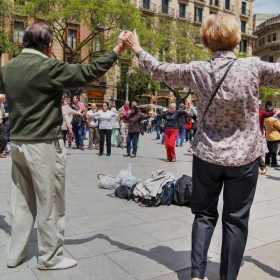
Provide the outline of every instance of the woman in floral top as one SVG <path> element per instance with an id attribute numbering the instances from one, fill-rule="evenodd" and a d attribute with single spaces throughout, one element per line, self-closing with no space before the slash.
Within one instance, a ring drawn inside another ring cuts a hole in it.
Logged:
<path id="1" fill-rule="evenodd" d="M 220 279 L 237 279 L 238 274 L 247 241 L 249 213 L 253 201 L 258 175 L 258 157 L 267 151 L 265 143 L 260 130 L 258 112 L 259 87 L 264 86 L 280 88 L 280 63 L 270 63 L 262 61 L 256 57 L 241 59 L 237 59 L 233 51 L 240 43 L 241 37 L 240 23 L 231 15 L 224 13 L 219 13 L 208 16 L 201 28 L 201 38 L 203 45 L 212 51 L 213 57 L 210 61 L 194 61 L 188 64 L 172 64 L 159 61 L 140 47 L 136 32 L 127 31 L 123 38 L 126 43 L 137 55 L 139 59 L 139 65 L 145 73 L 151 75 L 154 80 L 162 81 L 175 88 L 190 87 L 194 92 L 197 100 L 198 122 L 198 129 L 193 141 L 193 190 L 191 200 L 191 208 L 195 216 L 192 232 L 192 271 L 191 276 L 195 279 L 204 279 L 207 261 L 207 253 L 213 232 L 218 219 L 217 205 L 220 193 L 224 186 L 223 195 L 224 201 L 222 222 L 223 226 L 223 237 L 221 253 Z M 235 62 L 229 72 L 218 91 L 209 108 L 202 123 L 200 123 L 210 99 L 216 88 L 229 66 L 234 60 Z"/>

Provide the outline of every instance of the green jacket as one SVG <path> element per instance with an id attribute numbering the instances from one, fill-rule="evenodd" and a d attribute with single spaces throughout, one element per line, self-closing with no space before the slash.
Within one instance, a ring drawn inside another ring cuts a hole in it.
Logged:
<path id="1" fill-rule="evenodd" d="M 62 138 L 61 127 L 62 122 L 61 101 L 64 89 L 81 87 L 87 85 L 106 73 L 110 69 L 117 59 L 116 53 L 111 51 L 100 57 L 93 62 L 88 64 L 71 64 L 61 61 L 49 58 L 42 53 L 32 49 L 23 49 L 22 53 L 15 58 L 11 60 L 1 69 L 0 78 L 0 93 L 6 93 L 9 105 L 10 121 L 11 129 L 10 136 L 10 140 L 40 141 L 44 140 Z"/>

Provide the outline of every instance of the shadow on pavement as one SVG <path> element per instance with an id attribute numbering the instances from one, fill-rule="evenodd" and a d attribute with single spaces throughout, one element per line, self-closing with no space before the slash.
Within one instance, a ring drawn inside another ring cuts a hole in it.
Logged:
<path id="1" fill-rule="evenodd" d="M 112 246 L 116 246 L 120 249 L 125 250 L 123 249 L 130 251 L 134 253 L 148 258 L 157 262 L 158 263 L 163 265 L 172 271 L 174 271 L 174 263 L 176 266 L 176 260 L 183 260 L 189 257 L 190 258 L 191 251 L 175 251 L 171 248 L 167 246 L 159 245 L 154 248 L 147 250 L 137 247 L 131 247 L 123 243 L 116 241 L 112 240 L 111 238 L 106 235 L 100 234 L 87 238 L 83 239 L 67 239 L 65 242 L 66 245 L 76 245 L 91 241 L 96 238 L 105 240 L 109 242 Z M 179 270 L 177 273 L 178 279 L 185 280 L 185 276 Z M 181 268 L 181 270 L 185 268 Z"/>
<path id="2" fill-rule="evenodd" d="M 266 175 L 266 178 L 269 179 L 273 180 L 280 181 L 280 177 L 270 176 L 272 175 Z"/>
<path id="3" fill-rule="evenodd" d="M 280 278 L 280 270 L 276 270 L 273 268 L 267 265 L 266 265 L 250 256 L 244 256 L 245 260 L 245 261 L 253 263 L 259 268 L 270 275 L 276 277 L 276 278 Z"/>

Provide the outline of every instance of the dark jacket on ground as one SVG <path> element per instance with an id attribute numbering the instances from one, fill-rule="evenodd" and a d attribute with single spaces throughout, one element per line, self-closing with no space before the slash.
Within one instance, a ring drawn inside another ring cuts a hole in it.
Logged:
<path id="1" fill-rule="evenodd" d="M 11 128 L 10 140 L 42 140 L 62 138 L 61 127 L 62 121 L 61 100 L 64 89 L 81 87 L 87 85 L 106 73 L 110 69 L 117 59 L 116 53 L 111 51 L 100 57 L 90 64 L 71 64 L 61 61 L 44 57 L 41 52 L 33 53 L 24 52 L 8 62 L 1 70 L 0 92 L 7 94 L 9 108 Z"/>
<path id="2" fill-rule="evenodd" d="M 151 118 L 149 116 L 145 116 L 143 113 L 139 112 L 138 112 L 134 114 L 130 113 L 129 115 L 124 115 L 124 119 L 125 117 L 128 121 L 129 119 L 129 125 L 128 129 L 130 133 L 140 133 L 140 123 L 143 119 L 144 120 Z"/>

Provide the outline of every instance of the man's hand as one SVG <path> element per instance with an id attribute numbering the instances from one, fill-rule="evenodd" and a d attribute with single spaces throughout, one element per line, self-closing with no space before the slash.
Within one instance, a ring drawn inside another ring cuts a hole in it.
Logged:
<path id="1" fill-rule="evenodd" d="M 117 40 L 117 43 L 114 49 L 113 49 L 117 55 L 119 55 L 128 48 L 128 47 L 123 40 L 123 39 L 125 32 L 126 31 L 122 31 L 119 36 Z"/>
<path id="2" fill-rule="evenodd" d="M 139 43 L 139 39 L 135 28 L 133 32 L 127 30 L 122 38 L 122 39 L 128 47 L 132 49 L 134 53 L 138 53 L 141 49 L 141 47 Z"/>

